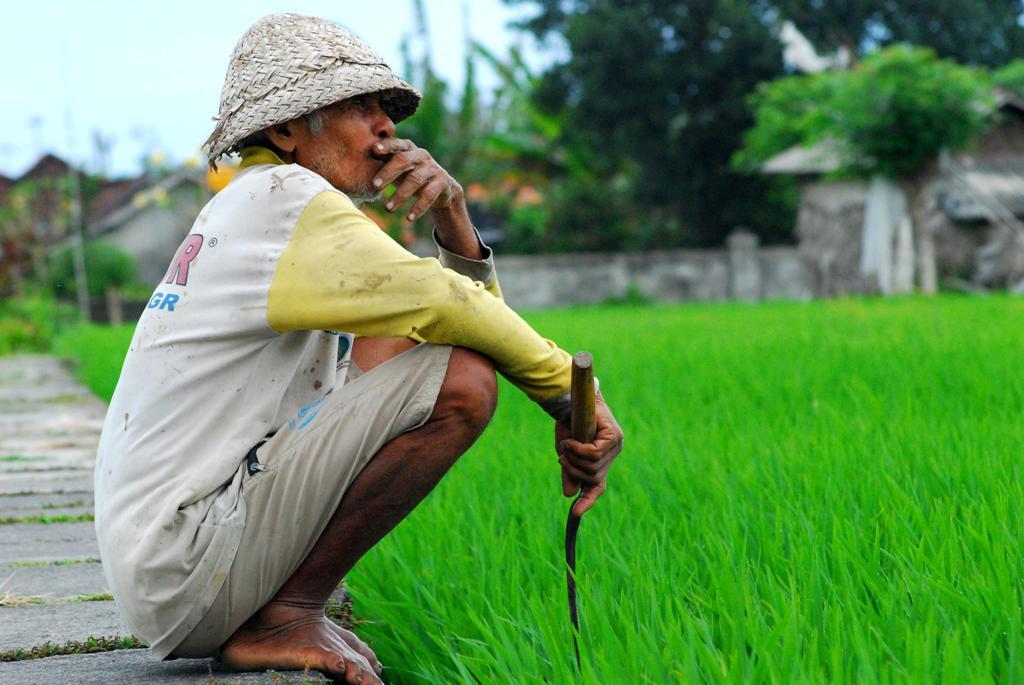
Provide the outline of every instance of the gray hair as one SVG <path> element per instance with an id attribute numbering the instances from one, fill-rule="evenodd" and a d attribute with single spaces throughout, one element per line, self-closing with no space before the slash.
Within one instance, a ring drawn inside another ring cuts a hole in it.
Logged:
<path id="1" fill-rule="evenodd" d="M 316 136 L 321 134 L 325 127 L 326 120 L 324 109 L 322 108 L 313 111 L 307 114 L 302 117 L 305 121 L 309 131 L 312 135 Z"/>
<path id="2" fill-rule="evenodd" d="M 273 143 L 263 130 L 260 130 L 243 139 L 232 148 L 231 151 L 240 151 L 246 147 L 257 146 L 264 147 L 271 150 L 280 156 L 283 153 Z M 312 135 L 317 136 L 322 133 L 326 125 L 326 116 L 324 108 L 320 108 L 299 117 L 295 120 L 304 122 Z"/>

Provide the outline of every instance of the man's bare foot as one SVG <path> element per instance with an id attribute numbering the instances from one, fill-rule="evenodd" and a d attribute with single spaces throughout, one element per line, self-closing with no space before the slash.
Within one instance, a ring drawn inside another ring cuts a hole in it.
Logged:
<path id="1" fill-rule="evenodd" d="M 360 638 L 353 632 L 343 627 L 332 621 L 329 621 L 335 630 L 350 647 L 367 659 L 376 674 L 380 674 L 383 667 L 370 647 Z"/>
<path id="2" fill-rule="evenodd" d="M 272 602 L 236 631 L 221 648 L 220 660 L 228 667 L 246 671 L 274 669 L 279 670 L 294 670 L 315 669 L 351 685 L 384 685 L 378 676 L 379 663 L 367 646 L 350 633 L 361 648 L 352 646 L 341 631 L 348 632 L 332 623 L 322 612 L 277 606 Z"/>

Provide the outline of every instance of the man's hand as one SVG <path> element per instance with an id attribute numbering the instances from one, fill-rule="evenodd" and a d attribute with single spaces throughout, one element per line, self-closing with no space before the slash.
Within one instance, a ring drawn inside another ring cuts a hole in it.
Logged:
<path id="1" fill-rule="evenodd" d="M 430 208 L 448 208 L 462 191 L 461 186 L 432 157 L 427 150 L 417 147 L 411 140 L 395 138 L 384 138 L 374 145 L 373 156 L 387 161 L 374 180 L 374 186 L 380 190 L 394 183 L 397 189 L 384 206 L 387 211 L 394 212 L 404 205 L 409 198 L 416 197 L 417 201 L 405 216 L 410 222 L 420 217 Z"/>
<path id="2" fill-rule="evenodd" d="M 426 150 L 418 147 L 412 141 L 398 138 L 384 138 L 374 145 L 373 156 L 387 161 L 374 180 L 374 188 L 382 189 L 391 184 L 396 185 L 396 191 L 383 206 L 387 212 L 396 212 L 411 198 L 417 199 L 405 216 L 410 223 L 423 216 L 428 209 L 432 210 L 439 239 L 447 250 L 471 259 L 483 259 L 483 253 L 466 207 L 463 188 Z"/>
<path id="3" fill-rule="evenodd" d="M 574 512 L 578 517 L 589 510 L 606 489 L 606 477 L 611 464 L 622 450 L 623 436 L 622 431 L 600 393 L 596 397 L 596 437 L 592 443 L 581 443 L 571 438 L 569 424 L 557 421 L 555 427 L 556 448 L 561 466 L 563 492 L 566 497 L 572 497 L 584 486 L 585 492 L 582 498 L 574 507 Z"/>

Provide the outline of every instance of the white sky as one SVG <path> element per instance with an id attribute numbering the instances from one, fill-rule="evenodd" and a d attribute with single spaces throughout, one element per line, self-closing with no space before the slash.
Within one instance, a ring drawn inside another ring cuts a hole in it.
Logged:
<path id="1" fill-rule="evenodd" d="M 399 47 L 402 37 L 414 31 L 413 0 L 354 2 L 350 0 L 166 0 L 160 3 L 143 0 L 0 0 L 0 173 L 17 178 L 46 150 L 95 170 L 92 132 L 98 129 L 114 140 L 108 169 L 115 174 L 135 173 L 146 150 L 162 150 L 174 164 L 194 154 L 212 129 L 228 58 L 237 40 L 254 21 L 267 13 L 288 11 L 319 16 L 344 24 L 366 40 L 399 73 L 404 68 Z M 425 0 L 435 68 L 456 92 L 464 82 L 463 0 Z M 529 8 L 504 6 L 499 0 L 473 0 L 469 3 L 470 35 L 503 56 L 514 43 L 533 53 L 537 65 L 544 62 L 533 40 L 506 27 L 510 21 L 532 12 Z M 498 80 L 480 63 L 478 83 L 485 91 Z M 71 137 L 67 126 L 69 106 L 71 113 Z"/>

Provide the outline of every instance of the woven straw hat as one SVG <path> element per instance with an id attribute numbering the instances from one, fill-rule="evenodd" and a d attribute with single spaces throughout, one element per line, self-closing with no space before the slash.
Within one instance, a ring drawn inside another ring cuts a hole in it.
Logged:
<path id="1" fill-rule="evenodd" d="M 273 14 L 258 20 L 245 34 L 234 48 L 222 90 L 217 125 L 207 141 L 211 165 L 245 138 L 267 127 L 292 120 L 323 107 L 357 95 L 379 92 L 381 108 L 397 123 L 415 112 L 421 95 L 414 87 L 397 77 L 376 53 L 353 33 L 324 19 L 293 14 Z"/>

